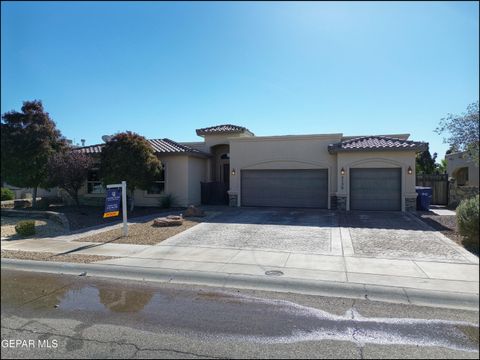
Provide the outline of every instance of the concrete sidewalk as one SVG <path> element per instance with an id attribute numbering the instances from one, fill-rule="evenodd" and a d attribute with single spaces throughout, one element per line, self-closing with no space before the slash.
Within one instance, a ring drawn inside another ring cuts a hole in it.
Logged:
<path id="1" fill-rule="evenodd" d="M 38 251 L 59 253 L 72 252 L 79 254 L 100 255 L 118 257 L 114 259 L 97 262 L 98 265 L 115 268 L 119 266 L 124 269 L 171 272 L 188 271 L 190 278 L 183 280 L 208 284 L 206 279 L 218 276 L 246 276 L 267 281 L 305 281 L 324 282 L 376 289 L 381 293 L 384 300 L 389 301 L 409 302 L 407 293 L 414 291 L 432 291 L 445 294 L 446 297 L 470 295 L 478 298 L 479 288 L 479 270 L 478 259 L 472 255 L 470 263 L 463 263 L 365 257 L 351 255 L 328 255 L 268 250 L 251 250 L 228 248 L 217 248 L 196 246 L 148 245 L 108 244 L 36 239 L 6 242 L 2 242 L 2 249 L 9 250 Z M 282 272 L 276 277 L 265 275 L 271 270 Z M 75 268 L 79 264 L 71 264 Z"/>

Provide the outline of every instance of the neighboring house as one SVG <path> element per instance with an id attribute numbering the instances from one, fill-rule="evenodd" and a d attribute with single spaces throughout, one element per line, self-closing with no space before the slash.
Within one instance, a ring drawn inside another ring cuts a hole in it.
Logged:
<path id="1" fill-rule="evenodd" d="M 158 205 L 164 194 L 173 194 L 177 205 L 183 206 L 204 203 L 215 203 L 222 198 L 232 206 L 312 207 L 316 208 L 354 210 L 415 210 L 416 205 L 415 178 L 415 154 L 427 148 L 427 143 L 410 141 L 409 134 L 364 136 L 344 136 L 340 134 L 265 136 L 256 136 L 244 127 L 227 124 L 195 130 L 204 139 L 200 142 L 178 143 L 168 139 L 154 139 L 149 141 L 164 166 L 164 174 L 149 191 L 135 190 L 135 201 L 137 205 L 151 206 Z M 85 199 L 103 199 L 104 190 L 98 177 L 98 170 L 92 169 L 87 183 L 82 192 Z M 99 155 L 103 144 L 77 148 L 84 153 Z"/>
<path id="2" fill-rule="evenodd" d="M 459 152 L 457 153 L 452 153 L 445 156 L 447 163 L 447 172 L 451 181 L 450 180 L 449 197 L 449 204 L 456 205 L 462 200 L 474 196 L 479 193 L 479 166 L 474 161 L 466 152 Z"/>
<path id="3" fill-rule="evenodd" d="M 458 186 L 479 186 L 479 167 L 472 158 L 468 156 L 466 152 L 459 152 L 445 155 L 445 159 L 447 162 L 447 172 L 449 177 L 453 178 Z"/>

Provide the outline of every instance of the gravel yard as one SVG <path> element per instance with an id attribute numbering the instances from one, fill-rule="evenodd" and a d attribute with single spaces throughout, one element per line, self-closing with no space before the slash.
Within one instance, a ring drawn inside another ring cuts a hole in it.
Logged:
<path id="1" fill-rule="evenodd" d="M 165 227 L 153 227 L 153 220 L 144 223 L 134 224 L 129 226 L 127 238 L 122 237 L 123 232 L 122 228 L 115 229 L 90 236 L 80 238 L 74 241 L 87 242 L 116 243 L 127 244 L 150 245 L 156 244 L 188 229 L 203 221 L 201 218 L 189 218 L 183 220 L 183 224 L 179 226 Z"/>
<path id="2" fill-rule="evenodd" d="M 36 234 L 31 238 L 41 238 L 58 236 L 66 233 L 62 225 L 52 220 L 48 219 L 30 219 L 27 217 L 17 217 L 1 216 L 1 237 L 10 240 L 22 239 L 22 237 L 16 234 L 15 226 L 19 221 L 24 220 L 35 220 L 35 226 Z"/>
<path id="3" fill-rule="evenodd" d="M 26 260 L 47 261 L 60 262 L 83 263 L 90 263 L 99 261 L 106 260 L 114 259 L 115 257 L 106 256 L 88 255 L 73 254 L 57 255 L 55 253 L 47 252 L 35 252 L 25 251 L 5 250 L 1 249 L 1 257 L 6 258 Z"/>
<path id="4" fill-rule="evenodd" d="M 74 206 L 52 205 L 47 210 L 65 214 L 69 222 L 72 231 L 84 228 L 105 224 L 107 225 L 121 222 L 122 218 L 122 215 L 112 218 L 103 218 L 104 207 L 92 206 L 84 206 L 78 207 Z M 176 208 L 166 209 L 155 207 L 142 207 L 136 206 L 132 212 L 128 211 L 128 218 L 131 219 L 147 215 L 165 212 L 169 213 L 173 211 L 182 212 L 185 208 Z M 23 210 L 35 210 L 31 208 L 26 208 Z"/>

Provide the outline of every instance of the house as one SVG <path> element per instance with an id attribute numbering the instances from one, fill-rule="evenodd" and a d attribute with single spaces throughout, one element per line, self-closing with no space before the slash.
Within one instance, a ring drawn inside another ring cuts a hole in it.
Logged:
<path id="1" fill-rule="evenodd" d="M 467 152 L 457 152 L 448 154 L 444 157 L 447 163 L 447 172 L 451 181 L 450 180 L 449 197 L 449 204 L 456 205 L 462 200 L 477 195 L 479 192 L 479 167 Z"/>
<path id="2" fill-rule="evenodd" d="M 415 178 L 415 154 L 427 148 L 427 143 L 408 140 L 409 134 L 360 136 L 344 136 L 340 133 L 325 134 L 269 136 L 257 136 L 245 127 L 228 124 L 199 129 L 195 131 L 204 141 L 178 143 L 168 139 L 154 139 L 148 140 L 166 170 L 150 190 L 136 190 L 134 196 L 136 205 L 152 206 L 157 205 L 164 194 L 172 194 L 178 205 L 184 206 L 192 204 L 224 202 L 232 206 L 258 206 L 303 207 L 349 210 L 394 210 L 398 211 L 415 210 L 416 205 Z M 83 192 L 83 199 L 104 199 L 104 190 L 99 180 L 97 169 L 92 169 Z M 88 154 L 100 155 L 102 144 L 76 149 Z"/>

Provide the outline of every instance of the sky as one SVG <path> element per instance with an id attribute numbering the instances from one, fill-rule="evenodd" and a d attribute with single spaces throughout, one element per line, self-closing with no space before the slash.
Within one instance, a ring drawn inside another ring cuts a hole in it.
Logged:
<path id="1" fill-rule="evenodd" d="M 460 114 L 479 97 L 479 3 L 473 2 L 211 2 L 1 2 L 1 112 L 20 109 L 24 100 L 40 99 L 64 136 L 78 143 L 85 138 L 87 144 L 102 143 L 101 136 L 127 130 L 133 131 L 150 138 L 169 138 L 176 141 L 202 141 L 194 132 L 198 128 L 228 123 L 244 126 L 259 136 L 276 135 L 342 133 L 346 135 L 393 134 L 411 133 L 410 139 L 429 142 L 431 152 L 437 152 L 440 160 L 449 146 L 434 131 L 440 119 L 449 113 Z"/>

